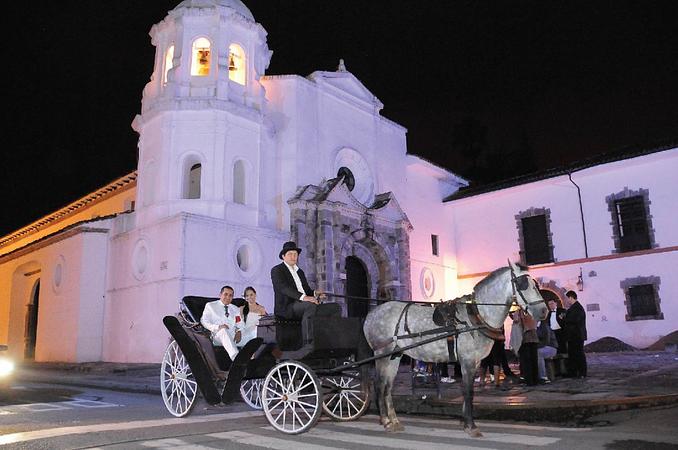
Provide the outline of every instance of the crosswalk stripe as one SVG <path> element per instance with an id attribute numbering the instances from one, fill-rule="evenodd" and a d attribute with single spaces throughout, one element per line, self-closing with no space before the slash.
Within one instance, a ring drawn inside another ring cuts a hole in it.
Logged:
<path id="1" fill-rule="evenodd" d="M 469 445 L 455 445 L 448 443 L 437 443 L 397 438 L 369 436 L 350 433 L 337 432 L 324 429 L 322 430 L 312 429 L 304 435 L 328 440 L 344 442 L 356 444 L 369 445 L 399 449 L 409 449 L 424 448 L 432 450 L 469 450 Z M 475 447 L 474 445 L 473 450 L 493 450 L 486 447 Z"/>
<path id="2" fill-rule="evenodd" d="M 494 428 L 517 429 L 529 431 L 541 431 L 564 432 L 587 432 L 592 431 L 592 428 L 578 427 L 579 428 L 567 427 L 543 426 L 537 425 L 515 424 L 484 421 L 477 421 L 475 422 L 479 427 L 484 428 L 489 427 Z M 412 422 L 432 424 L 447 426 L 454 420 L 454 418 L 446 419 L 433 419 L 416 417 L 407 417 L 403 422 Z M 376 421 L 380 418 L 375 415 L 366 415 L 362 418 L 375 418 Z"/>
<path id="3" fill-rule="evenodd" d="M 543 446 L 552 444 L 558 442 L 559 438 L 536 436 L 521 434 L 495 433 L 483 431 L 483 436 L 482 441 L 489 441 L 505 443 L 511 443 L 538 446 Z M 407 425 L 405 427 L 405 434 L 409 435 L 420 436 L 445 438 L 466 439 L 473 439 L 463 431 L 456 430 L 429 428 Z M 365 431 L 384 432 L 383 426 L 377 423 L 370 423 L 366 422 L 349 422 L 337 423 L 336 425 L 343 428 L 359 429 Z"/>
<path id="4" fill-rule="evenodd" d="M 219 414 L 186 418 L 173 418 L 152 420 L 110 423 L 46 429 L 0 435 L 0 445 L 9 444 L 68 435 L 83 434 L 99 432 L 125 430 L 172 425 L 179 425 L 195 423 L 200 423 L 231 419 L 254 417 L 263 415 L 262 411 L 247 411 L 242 412 Z"/>
<path id="5" fill-rule="evenodd" d="M 208 447 L 200 445 L 192 444 L 180 439 L 172 438 L 166 438 L 168 439 L 163 439 L 151 441 L 147 441 L 139 443 L 142 446 L 152 448 L 170 448 L 174 450 L 214 450 L 214 447 Z"/>
<path id="6" fill-rule="evenodd" d="M 273 449 L 286 450 L 292 448 L 296 450 L 317 450 L 330 448 L 325 445 L 318 445 L 294 441 L 289 439 L 284 439 L 268 436 L 248 433 L 241 431 L 232 431 L 228 432 L 216 433 L 205 435 L 219 439 L 225 439 L 242 444 L 257 446 Z M 343 447 L 331 447 L 335 449 L 343 449 Z M 307 433 L 301 436 L 306 436 L 310 433 Z"/>

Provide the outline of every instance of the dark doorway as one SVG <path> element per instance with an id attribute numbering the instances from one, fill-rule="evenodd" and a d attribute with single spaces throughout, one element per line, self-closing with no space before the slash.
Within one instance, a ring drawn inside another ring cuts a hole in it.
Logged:
<path id="1" fill-rule="evenodd" d="M 365 298 L 369 297 L 367 272 L 361 260 L 353 256 L 346 257 L 346 295 L 349 297 L 353 296 Z M 360 298 L 355 299 L 347 298 L 347 311 L 349 317 L 358 317 L 362 318 L 366 317 L 368 310 L 368 301 Z"/>
<path id="2" fill-rule="evenodd" d="M 558 307 L 562 308 L 563 306 L 561 300 L 557 294 L 550 290 L 541 289 L 540 293 L 545 302 L 548 304 L 549 301 L 554 300 L 558 306 Z"/>
<path id="3" fill-rule="evenodd" d="M 25 326 L 25 343 L 24 358 L 32 361 L 35 357 L 35 351 L 37 334 L 38 316 L 39 297 L 40 287 L 40 280 L 38 279 L 33 289 L 30 301 L 27 307 Z"/>

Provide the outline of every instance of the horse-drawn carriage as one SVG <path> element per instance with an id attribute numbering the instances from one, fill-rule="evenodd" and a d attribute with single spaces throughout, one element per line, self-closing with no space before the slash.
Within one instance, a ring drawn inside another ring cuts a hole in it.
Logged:
<path id="1" fill-rule="evenodd" d="M 246 344 L 232 362 L 222 348 L 214 346 L 199 322 L 206 303 L 217 299 L 186 296 L 181 303 L 181 312 L 176 316 L 166 316 L 163 321 L 173 338 L 164 355 L 161 372 L 161 387 L 165 406 L 175 416 L 181 417 L 189 413 L 197 401 L 198 389 L 209 405 L 230 404 L 240 395 L 252 408 L 262 408 L 270 424 L 279 431 L 289 434 L 303 433 L 314 426 L 323 411 L 333 419 L 345 421 L 358 419 L 369 407 L 368 363 L 375 362 L 375 389 L 382 423 L 387 431 L 399 431 L 403 428 L 396 416 L 391 396 L 394 378 L 402 355 L 429 362 L 448 362 L 454 357 L 462 366 L 464 404 L 462 410 L 465 431 L 474 436 L 481 436 L 473 419 L 473 379 L 481 359 L 487 356 L 511 308 L 518 307 L 530 313 L 538 320 L 546 319 L 547 309 L 536 283 L 525 270 L 509 262 L 509 267 L 497 269 L 476 285 L 472 294 L 442 303 L 435 309 L 410 302 L 387 302 L 370 311 L 362 328 L 358 318 L 315 317 L 312 346 L 302 346 L 300 322 L 265 318 L 260 321 L 257 337 Z M 454 356 L 449 353 L 447 338 L 454 338 Z"/>
<path id="2" fill-rule="evenodd" d="M 199 324 L 206 303 L 219 299 L 189 296 L 181 299 L 179 315 L 166 317 L 162 320 L 172 336 L 164 355 L 161 368 L 161 387 L 163 400 L 168 411 L 175 416 L 182 417 L 190 413 L 197 402 L 199 391 L 209 405 L 229 404 L 241 397 L 251 408 L 263 410 L 270 424 L 279 431 L 290 434 L 302 433 L 314 425 L 323 411 L 332 419 L 341 421 L 354 420 L 363 415 L 369 405 L 369 395 L 364 374 L 365 366 L 358 368 L 354 366 L 355 361 L 369 356 L 369 346 L 364 339 L 359 318 L 315 317 L 312 345 L 302 345 L 301 322 L 266 316 L 260 319 L 257 337 L 246 344 L 232 362 L 223 347 L 213 345 L 208 332 Z M 234 299 L 233 303 L 240 307 L 242 299 Z"/>

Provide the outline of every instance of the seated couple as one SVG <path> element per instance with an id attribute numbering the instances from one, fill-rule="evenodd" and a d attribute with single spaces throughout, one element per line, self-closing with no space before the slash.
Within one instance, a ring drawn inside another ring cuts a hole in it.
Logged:
<path id="1" fill-rule="evenodd" d="M 229 286 L 223 286 L 220 292 L 220 299 L 206 304 L 200 323 L 211 332 L 212 339 L 215 344 L 223 346 L 232 360 L 234 360 L 239 351 L 248 342 L 256 337 L 260 317 L 267 314 L 264 307 L 256 303 L 256 290 L 250 286 L 245 289 L 244 295 L 246 302 L 241 308 L 232 303 L 234 294 L 233 288 Z"/>

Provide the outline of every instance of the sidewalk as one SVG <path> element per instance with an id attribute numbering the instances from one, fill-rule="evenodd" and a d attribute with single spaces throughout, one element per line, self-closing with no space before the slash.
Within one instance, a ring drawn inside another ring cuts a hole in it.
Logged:
<path id="1" fill-rule="evenodd" d="M 588 353 L 588 379 L 557 378 L 553 383 L 532 387 L 507 383 L 500 390 L 492 385 L 475 387 L 475 417 L 482 419 L 565 422 L 582 420 L 593 415 L 617 410 L 678 404 L 678 352 L 663 352 L 634 351 L 610 353 Z M 85 363 L 81 364 L 53 363 L 32 363 L 19 368 L 16 382 L 25 381 L 42 382 L 141 393 L 160 394 L 159 380 L 160 364 Z M 394 386 L 394 400 L 398 412 L 460 417 L 462 398 L 459 383 L 441 385 L 440 399 L 434 385 L 426 388 L 418 387 L 413 391 L 410 366 L 402 365 Z"/>

